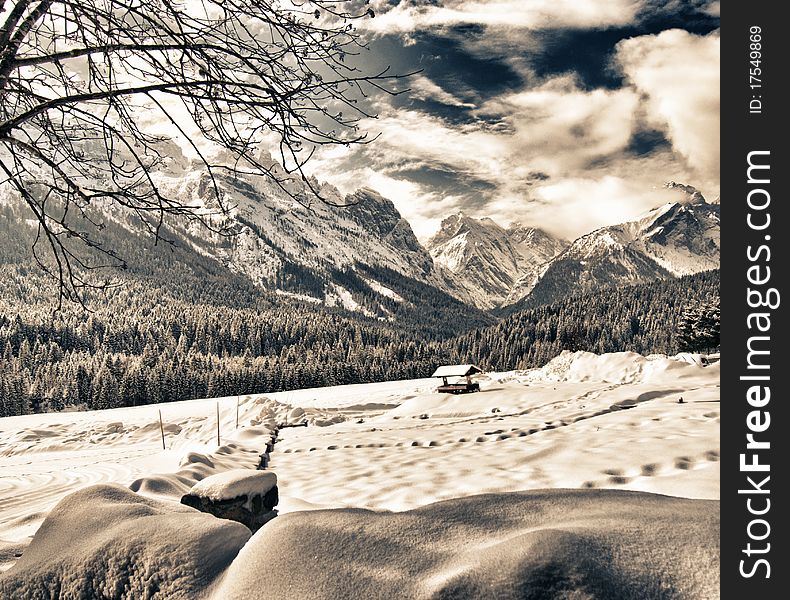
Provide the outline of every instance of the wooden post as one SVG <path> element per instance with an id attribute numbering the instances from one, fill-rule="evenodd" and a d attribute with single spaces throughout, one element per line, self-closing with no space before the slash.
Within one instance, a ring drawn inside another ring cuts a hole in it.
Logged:
<path id="1" fill-rule="evenodd" d="M 220 436 L 220 418 L 219 403 L 218 401 L 216 405 L 217 421 L 217 442 L 218 446 L 221 445 Z"/>
<path id="2" fill-rule="evenodd" d="M 239 423 L 239 409 L 240 397 L 237 393 L 236 417 L 236 429 L 238 429 Z"/>
<path id="3" fill-rule="evenodd" d="M 165 444 L 165 439 L 164 435 L 162 417 L 161 413 L 161 409 L 157 412 L 159 413 L 159 417 L 160 429 L 162 440 L 163 450 L 165 450 L 166 449 Z"/>

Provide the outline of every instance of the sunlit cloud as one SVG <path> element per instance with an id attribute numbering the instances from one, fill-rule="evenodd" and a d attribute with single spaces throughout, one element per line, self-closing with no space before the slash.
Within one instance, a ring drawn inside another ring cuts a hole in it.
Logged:
<path id="1" fill-rule="evenodd" d="M 421 73 L 409 79 L 410 97 L 420 100 L 428 100 L 440 103 L 449 106 L 469 108 L 475 108 L 475 104 L 463 101 L 442 88 Z"/>
<path id="2" fill-rule="evenodd" d="M 716 18 L 719 3 L 699 0 L 688 3 L 672 0 L 656 3 L 624 1 L 478 1 L 452 0 L 444 2 L 372 2 L 377 17 L 364 22 L 390 52 L 399 52 L 393 38 L 412 42 L 403 52 L 426 69 L 409 80 L 410 93 L 395 99 L 383 96 L 370 99 L 378 118 L 362 120 L 360 127 L 379 136 L 372 145 L 319 151 L 309 169 L 347 193 L 366 185 L 390 198 L 424 240 L 444 218 L 461 210 L 475 217 L 491 217 L 502 225 L 518 220 L 570 239 L 604 225 L 624 221 L 674 198 L 678 194 L 661 186 L 672 179 L 695 186 L 710 200 L 719 195 L 719 37 Z M 677 25 L 680 15 L 695 15 L 696 23 L 704 22 L 701 35 L 678 29 L 659 30 L 662 19 Z M 634 32 L 649 20 L 650 31 L 621 40 L 610 31 L 627 25 Z M 576 35 L 598 46 L 574 45 Z"/>
<path id="3" fill-rule="evenodd" d="M 519 29 L 535 29 L 545 27 L 585 28 L 624 25 L 634 21 L 642 2 L 630 0 L 496 0 L 486 1 L 452 0 L 438 4 L 401 2 L 393 7 L 385 0 L 372 3 L 378 16 L 364 23 L 364 28 L 381 33 L 408 32 L 420 29 L 471 24 Z"/>
<path id="4" fill-rule="evenodd" d="M 636 90 L 645 96 L 644 106 L 652 126 L 663 128 L 677 152 L 684 157 L 700 178 L 709 181 L 718 180 L 720 161 L 720 39 L 717 32 L 703 37 L 676 29 L 662 32 L 657 35 L 640 36 L 620 42 L 617 47 L 617 61 Z"/>

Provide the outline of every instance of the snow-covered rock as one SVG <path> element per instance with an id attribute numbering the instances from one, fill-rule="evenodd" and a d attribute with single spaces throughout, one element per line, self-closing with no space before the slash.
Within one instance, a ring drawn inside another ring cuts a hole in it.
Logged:
<path id="1" fill-rule="evenodd" d="M 230 500 L 242 496 L 246 496 L 250 499 L 255 496 L 264 494 L 277 485 L 277 478 L 274 472 L 268 471 L 245 469 L 232 469 L 206 478 L 195 484 L 190 491 L 191 495 L 215 501 Z"/>
<path id="2" fill-rule="evenodd" d="M 193 486 L 181 499 L 181 503 L 221 518 L 240 522 L 254 531 L 275 516 L 272 511 L 278 502 L 277 478 L 274 472 L 248 469 L 233 469 L 205 478 Z"/>

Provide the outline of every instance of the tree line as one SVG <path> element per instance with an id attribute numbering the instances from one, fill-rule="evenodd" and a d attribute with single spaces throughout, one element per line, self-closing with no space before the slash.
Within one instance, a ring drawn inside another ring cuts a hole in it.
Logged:
<path id="1" fill-rule="evenodd" d="M 55 313 L 46 297 L 36 300 L 36 276 L 5 265 L 0 282 L 0 349 L 0 417 L 75 408 L 99 409 L 218 396 L 279 391 L 310 387 L 426 377 L 440 364 L 473 362 L 489 370 L 524 369 L 543 365 L 564 350 L 585 350 L 598 353 L 629 350 L 644 354 L 657 353 L 675 354 L 694 342 L 694 323 L 701 323 L 708 345 L 715 344 L 713 323 L 718 317 L 719 277 L 717 270 L 677 279 L 595 292 L 513 314 L 493 326 L 481 327 L 450 337 L 417 334 L 414 327 L 314 307 L 260 302 L 231 306 L 218 303 L 185 297 L 151 281 L 135 280 L 122 288 L 105 292 L 105 300 L 93 314 L 67 308 Z"/>

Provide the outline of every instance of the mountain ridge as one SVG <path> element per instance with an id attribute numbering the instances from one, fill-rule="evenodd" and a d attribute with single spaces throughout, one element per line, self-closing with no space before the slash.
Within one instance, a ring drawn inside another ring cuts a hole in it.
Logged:
<path id="1" fill-rule="evenodd" d="M 192 162 L 174 156 L 168 167 L 153 174 L 165 191 L 187 205 L 213 207 L 215 184 L 229 210 L 221 224 L 235 235 L 221 236 L 190 224 L 171 222 L 165 229 L 176 243 L 212 260 L 262 289 L 294 300 L 334 307 L 385 320 L 417 307 L 404 292 L 424 285 L 435 290 L 437 299 L 446 295 L 474 310 L 491 310 L 552 302 L 566 296 L 605 287 L 671 278 L 719 267 L 719 203 L 709 203 L 695 187 L 669 180 L 664 187 L 680 197 L 626 222 L 602 227 L 568 242 L 539 228 L 515 222 L 504 228 L 489 217 L 475 218 L 462 213 L 445 216 L 437 233 L 423 246 L 392 201 L 376 191 L 365 187 L 343 196 L 335 187 L 312 178 L 306 181 L 286 172 L 272 158 L 260 158 L 270 166 L 277 180 L 240 174 L 211 176 Z M 143 225 L 114 205 L 97 208 L 105 217 L 128 232 L 145 234 Z M 306 203 L 310 186 L 330 202 Z M 453 301 L 437 300 L 439 306 Z M 420 291 L 421 302 L 428 296 Z"/>
<path id="2" fill-rule="evenodd" d="M 518 277 L 526 270 L 544 262 L 554 256 L 567 245 L 566 241 L 555 237 L 538 228 L 515 224 L 507 228 L 502 227 L 489 218 L 476 219 L 461 213 L 447 217 L 443 220 L 439 230 L 427 243 L 427 247 L 434 261 L 447 273 L 446 278 L 454 288 L 464 293 L 480 308 L 491 309 L 502 303 Z"/>
<path id="3" fill-rule="evenodd" d="M 514 310 L 557 300 L 565 295 L 584 293 L 598 288 L 642 283 L 655 279 L 665 279 L 679 277 L 718 268 L 720 252 L 720 205 L 705 202 L 701 194 L 689 186 L 692 191 L 686 201 L 666 203 L 624 223 L 602 227 L 578 238 L 553 260 L 541 266 L 539 272 L 527 272 L 517 283 L 512 294 L 508 299 Z"/>

